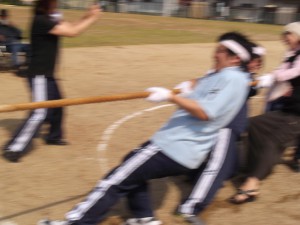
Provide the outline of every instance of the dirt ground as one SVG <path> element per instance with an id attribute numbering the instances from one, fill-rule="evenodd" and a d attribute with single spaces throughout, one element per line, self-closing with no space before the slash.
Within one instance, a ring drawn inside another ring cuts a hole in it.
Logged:
<path id="1" fill-rule="evenodd" d="M 108 170 L 118 163 L 127 152 L 149 138 L 162 124 L 174 110 L 174 106 L 165 106 L 161 108 L 152 108 L 158 106 L 142 99 L 65 107 L 65 124 L 66 138 L 71 144 L 67 146 L 49 146 L 44 144 L 42 137 L 48 127 L 43 127 L 41 135 L 34 140 L 34 149 L 21 159 L 20 163 L 9 163 L 0 157 L 0 225 L 33 225 L 42 218 L 62 219 L 65 213 L 81 200 L 85 195 Z M 214 44 L 187 44 L 183 45 L 157 45 L 87 48 L 64 49 L 58 73 L 59 81 L 65 97 L 70 98 L 94 96 L 141 91 L 150 86 L 163 86 L 172 88 L 177 83 L 201 75 L 210 68 L 213 48 Z M 286 165 L 278 165 L 272 175 L 262 183 L 260 198 L 256 202 L 238 206 L 231 205 L 225 201 L 235 190 L 231 182 L 226 182 L 213 202 L 200 217 L 210 225 L 238 225 L 242 224 L 253 225 L 298 225 L 300 220 L 299 210 L 300 194 L 300 175 L 292 172 Z M 180 224 L 172 214 L 182 195 L 187 191 L 188 187 L 181 179 L 166 178 L 152 182 L 153 203 L 157 217 L 167 225 Z M 9 73 L 0 73 L 1 91 L 0 100 L 1 104 L 10 104 L 30 101 L 25 79 Z M 0 146 L 5 143 L 28 113 L 22 112 L 0 113 Z M 284 49 L 280 42 L 263 42 L 268 51 L 264 72 L 270 71 L 280 62 Z M 120 224 L 123 217 L 130 216 L 122 201 L 111 212 L 108 218 L 103 224 Z M 262 98 L 254 98 L 251 102 L 251 115 L 261 113 Z M 103 136 L 109 127 L 111 132 L 111 136 Z"/>

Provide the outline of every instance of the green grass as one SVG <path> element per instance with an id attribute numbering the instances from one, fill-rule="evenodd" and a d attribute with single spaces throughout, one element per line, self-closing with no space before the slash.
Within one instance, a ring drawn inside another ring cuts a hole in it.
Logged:
<path id="1" fill-rule="evenodd" d="M 222 33 L 229 31 L 239 31 L 244 33 L 249 36 L 252 40 L 259 41 L 278 40 L 282 27 L 277 25 L 272 25 L 249 23 L 221 21 L 205 20 L 184 18 L 166 17 L 132 14 L 110 13 L 105 12 L 95 24 L 79 37 L 71 38 L 63 38 L 63 45 L 67 47 L 110 46 L 131 45 L 154 44 L 198 43 L 207 43 L 212 42 Z M 28 7 L 10 7 L 12 17 L 14 22 L 20 26 L 24 30 L 25 36 L 28 36 L 28 30 L 31 20 L 31 9 Z M 64 16 L 66 20 L 75 21 L 83 15 L 85 11 L 69 10 L 64 10 Z"/>

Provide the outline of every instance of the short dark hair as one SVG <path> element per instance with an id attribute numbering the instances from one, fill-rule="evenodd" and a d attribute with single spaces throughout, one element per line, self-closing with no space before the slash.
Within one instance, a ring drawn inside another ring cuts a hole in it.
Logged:
<path id="1" fill-rule="evenodd" d="M 53 5 L 50 3 L 57 2 L 57 0 L 37 0 L 35 4 L 34 10 L 34 14 L 37 15 L 48 15 L 51 9 L 51 5 Z"/>
<path id="2" fill-rule="evenodd" d="M 248 37 L 246 35 L 242 34 L 239 32 L 236 31 L 233 31 L 225 33 L 218 37 L 218 41 L 229 40 L 229 39 L 234 40 L 238 39 L 243 40 L 249 41 Z"/>
<path id="3" fill-rule="evenodd" d="M 255 43 L 251 42 L 247 36 L 238 32 L 232 31 L 233 32 L 228 32 L 221 35 L 218 39 L 219 42 L 226 40 L 233 40 L 237 42 L 243 46 L 249 53 L 250 55 L 252 52 L 252 44 L 254 44 Z"/>
<path id="4" fill-rule="evenodd" d="M 250 41 L 246 35 L 245 37 L 245 35 L 235 31 L 230 31 L 232 32 L 228 32 L 221 35 L 217 40 L 219 42 L 227 40 L 232 40 L 238 43 L 244 47 L 252 58 L 253 56 L 252 46 L 253 42 Z M 247 71 L 247 66 L 248 62 L 243 62 L 242 60 L 241 65 L 241 67 L 245 70 Z M 236 55 L 236 53 L 235 53 L 229 49 L 228 50 L 228 54 L 231 55 Z"/>

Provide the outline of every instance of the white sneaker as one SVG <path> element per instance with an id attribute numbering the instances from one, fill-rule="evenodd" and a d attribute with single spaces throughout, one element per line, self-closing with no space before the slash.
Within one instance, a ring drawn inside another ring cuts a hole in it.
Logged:
<path id="1" fill-rule="evenodd" d="M 153 217 L 147 217 L 143 218 L 133 218 L 127 219 L 125 223 L 122 224 L 124 225 L 162 225 L 162 222 L 158 220 Z"/>
<path id="2" fill-rule="evenodd" d="M 194 225 L 205 225 L 205 224 L 200 218 L 195 215 L 191 214 L 178 213 L 177 215 L 184 219 L 185 224 Z"/>
<path id="3" fill-rule="evenodd" d="M 68 221 L 60 220 L 52 220 L 44 219 L 39 221 L 38 221 L 37 225 L 69 225 Z"/>

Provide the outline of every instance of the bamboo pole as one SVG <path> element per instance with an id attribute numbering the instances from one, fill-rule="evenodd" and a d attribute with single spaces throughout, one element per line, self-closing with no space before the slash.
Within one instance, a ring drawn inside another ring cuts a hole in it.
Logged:
<path id="1" fill-rule="evenodd" d="M 0 105 L 0 113 L 5 112 L 9 112 L 25 110 L 31 110 L 41 108 L 54 108 L 66 106 L 77 105 L 95 103 L 108 102 L 124 100 L 128 100 L 141 98 L 145 98 L 149 96 L 150 92 L 135 92 L 131 93 L 127 93 L 111 95 L 103 96 L 86 97 L 80 98 L 63 99 L 55 100 L 43 101 L 37 102 L 23 103 L 7 105 Z M 176 94 L 180 92 L 177 90 L 172 90 Z"/>
<path id="2" fill-rule="evenodd" d="M 79 98 L 63 99 L 57 100 L 53 100 L 37 102 L 23 103 L 7 105 L 0 105 L 0 113 L 5 112 L 9 112 L 27 110 L 31 110 L 41 108 L 54 108 L 66 106 L 86 104 L 95 103 L 108 102 L 124 100 L 128 100 L 141 98 L 145 98 L 149 96 L 150 92 L 135 92 L 131 93 L 124 93 L 112 95 L 102 96 L 87 97 Z M 249 83 L 250 86 L 256 86 L 258 82 L 254 81 Z M 177 89 L 173 89 L 173 94 L 177 94 L 181 92 Z"/>

